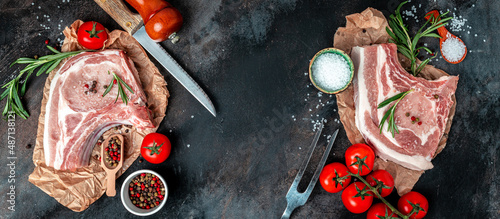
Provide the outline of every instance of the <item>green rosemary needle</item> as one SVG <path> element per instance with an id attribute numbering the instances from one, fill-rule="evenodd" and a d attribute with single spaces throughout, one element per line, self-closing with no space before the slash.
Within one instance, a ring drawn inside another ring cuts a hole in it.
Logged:
<path id="1" fill-rule="evenodd" d="M 133 90 L 117 75 L 114 73 L 112 73 L 113 77 L 113 78 L 105 91 L 102 96 L 103 97 L 110 92 L 111 89 L 115 83 L 118 85 L 118 94 L 115 100 L 115 104 L 118 99 L 118 97 L 121 97 L 123 104 L 124 102 L 127 106 L 128 104 L 129 99 L 124 89 L 123 90 L 123 86 L 133 94 L 134 94 Z M 110 74 L 109 70 L 108 73 L 109 74 Z"/>
<path id="2" fill-rule="evenodd" d="M 393 137 L 394 137 L 396 132 L 399 133 L 399 131 L 395 123 L 395 120 L 394 115 L 397 104 L 409 93 L 413 91 L 413 89 L 408 91 L 400 93 L 390 98 L 389 98 L 382 102 L 378 105 L 378 109 L 382 108 L 394 101 L 396 101 L 387 111 L 384 115 L 379 125 L 380 133 L 382 133 L 384 123 L 387 119 L 388 125 L 387 131 L 391 132 Z"/>
<path id="3" fill-rule="evenodd" d="M 0 101 L 6 98 L 7 101 L 4 109 L 1 115 L 5 118 L 9 111 L 13 112 L 17 115 L 25 119 L 29 118 L 29 113 L 25 110 L 21 100 L 25 93 L 28 79 L 34 72 L 37 67 L 36 77 L 44 73 L 48 73 L 55 69 L 65 58 L 71 57 L 85 51 L 92 51 L 90 50 L 84 50 L 68 52 L 60 52 L 50 46 L 46 47 L 55 54 L 43 56 L 37 59 L 22 57 L 13 62 L 10 66 L 11 67 L 16 64 L 29 64 L 23 69 L 22 69 L 16 77 L 2 86 L 1 88 L 5 89 L 0 96 Z M 23 78 L 24 73 L 28 74 Z"/>

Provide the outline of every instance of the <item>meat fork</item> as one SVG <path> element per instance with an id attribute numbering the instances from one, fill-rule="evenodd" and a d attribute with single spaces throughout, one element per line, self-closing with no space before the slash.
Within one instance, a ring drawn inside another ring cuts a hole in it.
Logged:
<path id="1" fill-rule="evenodd" d="M 323 124 L 321 124 L 318 131 L 316 133 L 309 152 L 307 160 L 304 161 L 287 194 L 286 193 L 287 206 L 281 218 L 284 219 L 288 219 L 295 208 L 302 206 L 305 204 L 317 182 L 322 169 L 324 165 L 332 147 L 338 133 L 338 128 L 334 133 L 323 155 L 307 188 L 305 192 L 302 193 L 298 192 L 297 188 L 300 181 L 310 160 L 315 149 L 323 128 Z"/>

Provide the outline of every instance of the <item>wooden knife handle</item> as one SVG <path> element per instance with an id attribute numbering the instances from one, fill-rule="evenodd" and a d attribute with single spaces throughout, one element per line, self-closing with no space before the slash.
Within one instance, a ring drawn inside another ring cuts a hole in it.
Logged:
<path id="1" fill-rule="evenodd" d="M 143 24 L 142 18 L 139 14 L 135 14 L 130 11 L 122 0 L 94 0 L 97 4 L 109 14 L 123 29 L 131 34 L 135 33 Z"/>

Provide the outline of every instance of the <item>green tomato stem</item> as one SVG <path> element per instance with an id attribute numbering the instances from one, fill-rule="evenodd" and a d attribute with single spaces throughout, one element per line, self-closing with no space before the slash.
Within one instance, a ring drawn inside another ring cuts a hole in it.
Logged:
<path id="1" fill-rule="evenodd" d="M 350 172 L 348 172 L 348 175 L 355 177 L 365 184 L 369 189 L 371 191 L 388 207 L 392 210 L 391 211 L 399 216 L 404 219 L 408 219 L 410 217 L 407 215 L 405 215 L 400 212 L 393 206 L 387 201 L 378 193 L 377 189 L 373 187 L 362 177 L 358 174 L 354 174 Z"/>

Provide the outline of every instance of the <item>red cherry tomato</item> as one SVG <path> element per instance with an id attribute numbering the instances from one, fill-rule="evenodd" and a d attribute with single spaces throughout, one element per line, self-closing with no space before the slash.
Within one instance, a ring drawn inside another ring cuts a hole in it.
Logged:
<path id="1" fill-rule="evenodd" d="M 395 217 L 396 219 L 397 215 L 393 213 L 389 207 L 388 207 L 383 203 L 376 203 L 368 210 L 367 215 L 367 219 L 372 219 L 391 218 Z"/>
<path id="2" fill-rule="evenodd" d="M 414 205 L 419 206 L 416 208 L 421 208 L 421 210 L 416 213 L 415 212 L 411 214 L 410 218 L 414 219 L 418 219 L 422 218 L 427 214 L 428 208 L 429 207 L 428 200 L 421 194 L 417 192 L 411 191 L 400 198 L 398 202 L 398 209 L 402 214 L 407 215 L 411 213 L 413 209 L 413 206 L 408 202 L 410 202 Z"/>
<path id="3" fill-rule="evenodd" d="M 378 191 L 381 196 L 384 197 L 388 196 L 393 191 L 394 187 L 394 182 L 393 178 L 391 174 L 384 170 L 376 170 L 371 173 L 366 177 L 366 181 L 371 185 L 369 186 L 376 187 L 377 185 L 377 181 L 378 181 L 382 184 L 381 191 L 381 193 L 379 189 Z M 386 188 L 386 187 L 390 187 L 391 188 Z"/>
<path id="4" fill-rule="evenodd" d="M 163 162 L 167 159 L 170 154 L 171 150 L 171 144 L 168 138 L 164 135 L 157 133 L 151 133 L 146 135 L 142 142 L 141 149 L 141 155 L 149 162 L 154 164 L 158 164 Z"/>
<path id="5" fill-rule="evenodd" d="M 97 22 L 93 21 L 88 21 L 90 22 L 84 22 L 79 28 L 77 32 L 77 39 L 79 44 L 84 47 L 88 49 L 99 49 L 103 48 L 105 42 L 108 38 L 108 35 L 104 27 L 104 26 Z"/>
<path id="6" fill-rule="evenodd" d="M 336 193 L 340 191 L 348 186 L 351 180 L 351 176 L 348 175 L 348 171 L 346 166 L 341 163 L 336 162 L 328 164 L 324 167 L 319 177 L 320 182 L 323 188 L 328 192 L 332 193 Z"/>
<path id="7" fill-rule="evenodd" d="M 346 166 L 348 167 L 349 171 L 353 173 L 357 173 L 361 169 L 360 175 L 363 176 L 369 174 L 373 168 L 375 156 L 374 152 L 372 148 L 365 144 L 358 143 L 351 146 L 346 150 L 345 154 Z"/>
<path id="8" fill-rule="evenodd" d="M 366 185 L 361 182 L 354 182 L 354 183 L 348 186 L 342 193 L 341 198 L 344 205 L 350 212 L 358 214 L 367 211 L 370 207 L 373 201 L 373 195 L 371 194 L 367 191 L 362 191 L 365 186 L 366 188 Z M 359 193 L 363 194 L 362 195 L 358 197 L 354 197 Z"/>

